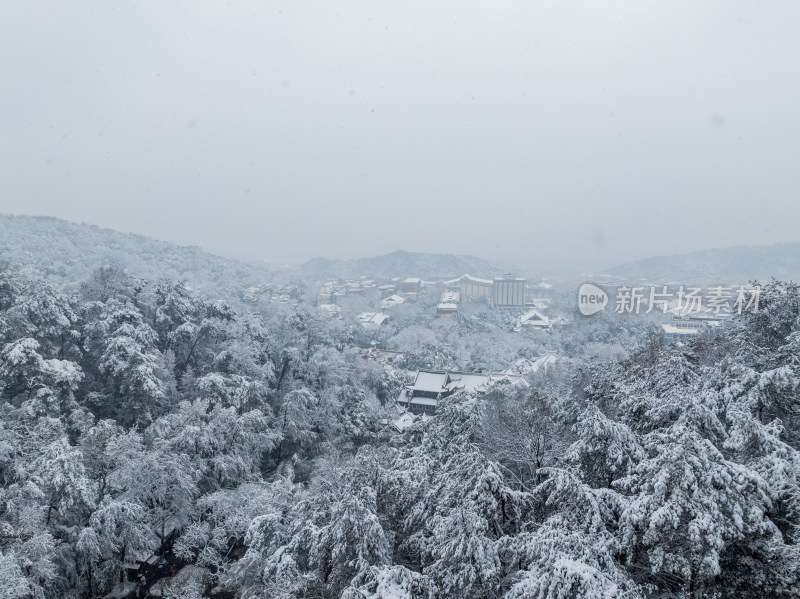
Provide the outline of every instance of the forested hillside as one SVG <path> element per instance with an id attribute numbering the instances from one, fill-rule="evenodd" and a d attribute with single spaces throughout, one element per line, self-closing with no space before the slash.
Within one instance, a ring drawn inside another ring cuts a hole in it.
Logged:
<path id="1" fill-rule="evenodd" d="M 195 246 L 180 246 L 138 235 L 128 234 L 83 223 L 79 224 L 51 217 L 36 217 L 0 214 L 0 262 L 25 270 L 51 281 L 60 286 L 72 286 L 88 277 L 103 264 L 112 264 L 133 275 L 155 281 L 163 277 L 176 281 L 184 281 L 193 289 L 209 297 L 239 300 L 246 288 L 260 285 L 271 280 L 274 274 L 264 265 L 257 265 L 210 254 Z"/>
<path id="2" fill-rule="evenodd" d="M 102 265 L 110 264 L 132 275 L 154 281 L 164 278 L 185 283 L 199 295 L 237 302 L 243 297 L 245 290 L 272 282 L 299 279 L 318 281 L 339 277 L 380 276 L 397 277 L 478 274 L 492 276 L 502 273 L 508 267 L 475 257 L 400 251 L 380 256 L 350 260 L 312 259 L 297 267 L 271 267 L 264 263 L 251 263 L 210 254 L 198 246 L 180 246 L 139 235 L 129 234 L 84 223 L 75 223 L 51 217 L 38 217 L 0 214 L 0 262 L 50 281 L 59 286 L 73 287 Z"/>
<path id="3" fill-rule="evenodd" d="M 662 346 L 656 335 L 622 361 L 567 361 L 562 368 L 528 377 L 528 385 L 498 385 L 481 397 L 463 391 L 443 401 L 437 413 L 400 434 L 390 423 L 403 373 L 365 358 L 352 325 L 283 306 L 251 314 L 193 294 L 177 283 L 141 280 L 109 267 L 94 272 L 70 295 L 6 266 L 0 272 L 0 583 L 3 597 L 101 597 L 118 588 L 128 566 L 155 555 L 189 582 L 159 591 L 172 577 L 150 572 L 141 592 L 187 598 L 205 596 L 329 599 L 496 598 L 513 599 L 727 597 L 799 597 L 800 453 L 800 289 L 776 282 L 764 288 L 760 311 L 737 322 L 728 332 L 682 348 Z M 490 335 L 462 320 L 452 339 L 452 360 L 460 361 L 458 340 Z M 490 342 L 471 346 L 471 360 L 496 347 Z"/>
<path id="4" fill-rule="evenodd" d="M 768 280 L 773 277 L 780 280 L 793 281 L 800 281 L 800 245 L 794 242 L 764 246 L 743 246 L 712 249 L 670 256 L 656 256 L 610 269 L 605 273 L 631 281 L 644 280 L 655 282 L 713 283 L 744 284 L 752 280 Z"/>

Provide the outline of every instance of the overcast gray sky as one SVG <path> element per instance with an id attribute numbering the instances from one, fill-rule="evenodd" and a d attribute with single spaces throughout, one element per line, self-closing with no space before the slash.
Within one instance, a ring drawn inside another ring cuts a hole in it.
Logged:
<path id="1" fill-rule="evenodd" d="M 134 2 L 21 0 L 0 2 L 0 212 L 57 216 L 185 244 L 197 244 L 218 254 L 248 259 L 370 256 L 398 249 L 476 254 L 484 257 L 539 261 L 559 258 L 609 264 L 653 255 L 732 245 L 800 241 L 800 3 L 761 1 L 440 1 Z"/>

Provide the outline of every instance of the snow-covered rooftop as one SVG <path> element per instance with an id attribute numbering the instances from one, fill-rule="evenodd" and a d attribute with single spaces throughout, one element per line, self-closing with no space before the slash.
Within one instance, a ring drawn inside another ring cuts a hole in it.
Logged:
<path id="1" fill-rule="evenodd" d="M 449 378 L 446 372 L 428 371 L 420 370 L 417 374 L 414 384 L 410 388 L 415 391 L 441 392 L 445 392 L 447 383 Z"/>
<path id="2" fill-rule="evenodd" d="M 395 294 L 383 299 L 381 303 L 381 307 L 386 308 L 392 307 L 396 305 L 402 304 L 405 302 L 405 298 L 396 294 Z"/>
<path id="3" fill-rule="evenodd" d="M 394 420 L 392 424 L 397 430 L 401 432 L 411 427 L 417 419 L 417 417 L 409 412 L 405 412 Z"/>
<path id="4" fill-rule="evenodd" d="M 546 328 L 551 326 L 551 320 L 536 309 L 535 308 L 520 316 L 519 323 L 520 326 L 529 326 Z"/>
<path id="5" fill-rule="evenodd" d="M 514 374 L 518 375 L 531 374 L 537 372 L 543 368 L 548 368 L 558 362 L 558 357 L 551 353 L 533 359 L 519 358 L 510 364 L 503 372 L 505 374 Z"/>
<path id="6" fill-rule="evenodd" d="M 379 312 L 366 312 L 358 314 L 358 318 L 361 324 L 366 327 L 374 327 L 382 325 L 387 321 L 389 317 L 387 314 Z"/>
<path id="7" fill-rule="evenodd" d="M 446 291 L 441 295 L 440 300 L 440 304 L 451 303 L 458 303 L 460 300 L 460 296 L 459 292 L 455 291 Z"/>
<path id="8" fill-rule="evenodd" d="M 665 333 L 670 334 L 674 334 L 686 336 L 690 336 L 695 335 L 699 333 L 701 329 L 697 328 L 684 328 L 675 326 L 671 324 L 661 324 L 662 328 Z"/>

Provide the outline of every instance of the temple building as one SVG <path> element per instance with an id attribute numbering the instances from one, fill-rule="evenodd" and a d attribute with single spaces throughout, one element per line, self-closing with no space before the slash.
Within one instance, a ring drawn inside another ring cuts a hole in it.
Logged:
<path id="1" fill-rule="evenodd" d="M 488 374 L 430 370 L 419 370 L 413 384 L 404 386 L 397 399 L 398 404 L 413 413 L 434 414 L 440 400 L 459 391 L 468 391 L 483 394 L 499 381 L 508 381 L 514 384 L 527 384 L 522 375 L 501 372 Z"/>

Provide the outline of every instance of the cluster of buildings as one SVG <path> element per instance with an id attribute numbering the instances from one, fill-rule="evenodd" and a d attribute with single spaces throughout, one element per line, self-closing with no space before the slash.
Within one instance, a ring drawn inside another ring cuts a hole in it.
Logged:
<path id="1" fill-rule="evenodd" d="M 382 312 L 374 311 L 376 312 L 362 312 L 357 315 L 358 322 L 365 328 L 376 328 L 386 324 L 389 320 L 389 315 Z M 342 319 L 342 308 L 337 304 L 322 304 L 318 306 L 319 314 L 331 319 Z"/>
<path id="2" fill-rule="evenodd" d="M 390 317 L 382 310 L 390 310 L 410 300 L 415 299 L 421 287 L 422 280 L 417 278 L 403 280 L 399 278 L 385 279 L 343 279 L 324 283 L 320 288 L 317 298 L 319 312 L 332 318 L 341 318 L 342 310 L 340 304 L 345 297 L 360 296 L 365 297 L 377 294 L 380 298 L 380 311 L 370 312 L 363 312 L 357 316 L 361 324 L 367 327 L 378 326 L 386 323 Z"/>
<path id="3" fill-rule="evenodd" d="M 245 290 L 242 296 L 243 301 L 251 303 L 263 302 L 295 305 L 299 302 L 302 296 L 302 291 L 298 285 L 294 284 L 278 284 L 270 283 L 255 287 L 251 287 Z"/>
<path id="4" fill-rule="evenodd" d="M 343 298 L 349 295 L 366 295 L 368 292 L 376 290 L 379 286 L 374 280 L 368 279 L 358 279 L 356 280 L 348 279 L 336 281 L 329 281 L 322 284 L 317 296 L 318 305 L 331 304 L 335 304 Z"/>
<path id="5" fill-rule="evenodd" d="M 527 287 L 527 280 L 510 274 L 492 279 L 484 279 L 465 274 L 458 278 L 435 283 L 447 289 L 442 294 L 436 308 L 436 315 L 452 314 L 458 311 L 461 298 L 484 298 L 496 307 L 522 307 L 526 305 Z"/>
<path id="6" fill-rule="evenodd" d="M 376 293 L 380 296 L 379 310 L 367 312 L 361 312 L 357 317 L 361 325 L 367 328 L 377 327 L 387 323 L 390 316 L 383 310 L 391 310 L 407 301 L 416 299 L 422 284 L 422 280 L 417 278 L 401 280 L 397 278 L 384 282 L 371 279 L 351 280 L 342 280 L 323 284 L 317 297 L 319 312 L 332 318 L 341 318 L 342 311 L 340 303 L 343 298 L 356 295 L 363 296 Z"/>
<path id="7" fill-rule="evenodd" d="M 542 309 L 532 298 L 545 298 L 552 295 L 553 285 L 543 282 L 529 287 L 527 279 L 509 273 L 492 279 L 485 279 L 466 274 L 456 278 L 428 283 L 423 281 L 422 284 L 429 284 L 444 288 L 446 291 L 441 296 L 436 309 L 437 315 L 450 314 L 458 311 L 459 303 L 463 300 L 483 299 L 495 307 L 502 308 L 517 308 L 530 307 Z"/>
<path id="8" fill-rule="evenodd" d="M 529 287 L 527 279 L 508 274 L 492 279 L 484 279 L 465 274 L 458 278 L 437 283 L 447 289 L 441 296 L 436 308 L 436 315 L 451 314 L 457 312 L 462 298 L 469 299 L 479 298 L 491 303 L 496 308 L 525 308 L 529 309 L 520 318 L 514 330 L 520 331 L 528 327 L 543 329 L 567 323 L 564 317 L 549 317 L 545 315 L 549 300 L 548 296 L 552 295 L 553 286 L 544 282 Z"/>
<path id="9" fill-rule="evenodd" d="M 458 278 L 442 282 L 447 289 L 458 292 L 460 297 L 467 298 L 487 298 L 495 307 L 505 307 L 524 306 L 526 302 L 526 294 L 527 280 L 510 274 L 492 279 L 484 279 L 465 274 Z"/>
<path id="10" fill-rule="evenodd" d="M 427 280 L 417 277 L 400 278 L 362 277 L 358 279 L 341 279 L 323 283 L 316 298 L 320 310 L 331 317 L 340 317 L 342 309 L 334 307 L 340 305 L 343 298 L 354 295 L 379 297 L 378 303 L 372 308 L 381 311 L 374 313 L 364 313 L 358 318 L 366 327 L 375 324 L 374 314 L 382 314 L 409 301 L 415 301 L 424 288 L 439 290 L 440 296 L 435 308 L 437 317 L 457 313 L 465 301 L 481 300 L 499 308 L 529 308 L 528 312 L 520 319 L 517 330 L 527 327 L 538 328 L 550 328 L 556 324 L 563 324 L 563 319 L 550 319 L 544 313 L 546 299 L 542 299 L 552 292 L 552 286 L 544 282 L 529 287 L 527 279 L 509 273 L 499 277 L 485 279 L 466 274 L 456 278 L 438 277 L 434 280 Z"/>
<path id="11" fill-rule="evenodd" d="M 329 281 L 322 284 L 317 296 L 317 305 L 328 304 L 335 304 L 345 297 L 355 295 L 365 296 L 371 293 L 377 293 L 382 300 L 393 298 L 396 303 L 401 303 L 406 299 L 414 299 L 421 289 L 423 282 L 421 278 L 369 278 L 364 277 L 357 279 L 341 279 L 334 281 Z"/>

